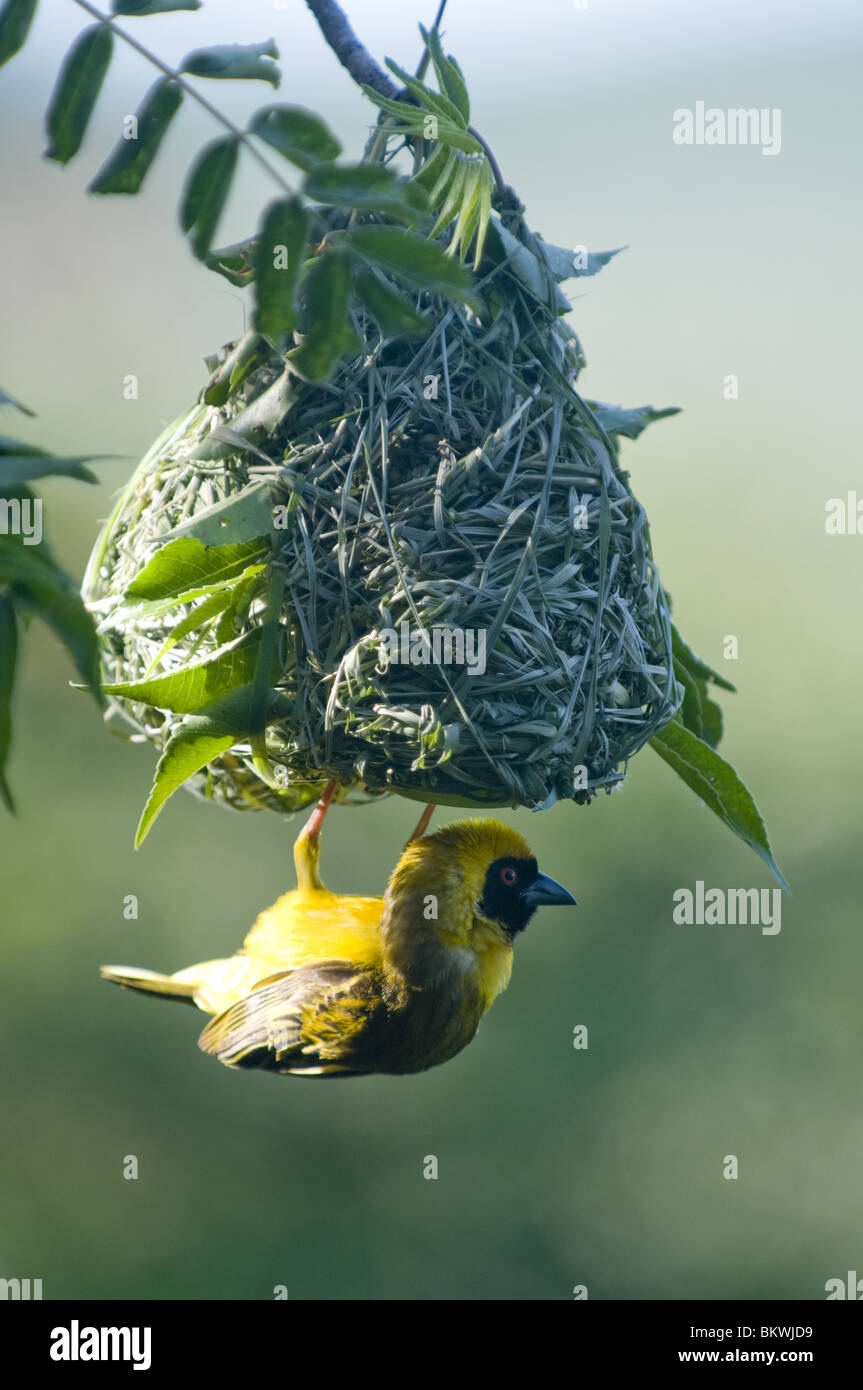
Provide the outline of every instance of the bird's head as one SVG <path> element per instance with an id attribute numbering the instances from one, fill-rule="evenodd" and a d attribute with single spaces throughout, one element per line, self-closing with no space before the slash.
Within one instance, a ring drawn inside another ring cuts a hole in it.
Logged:
<path id="1" fill-rule="evenodd" d="M 412 918 L 431 925 L 439 938 L 448 938 L 449 944 L 478 945 L 475 937 L 490 928 L 509 945 L 525 927 L 539 905 L 574 905 L 576 900 L 568 890 L 539 870 L 536 858 L 521 834 L 493 818 L 456 821 L 408 845 L 392 876 L 387 893 L 389 903 L 412 901 Z"/>

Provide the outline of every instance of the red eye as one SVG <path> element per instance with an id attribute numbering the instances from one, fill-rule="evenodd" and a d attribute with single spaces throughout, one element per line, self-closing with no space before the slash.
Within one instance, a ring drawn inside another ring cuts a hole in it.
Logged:
<path id="1" fill-rule="evenodd" d="M 516 883 L 518 876 L 517 872 L 513 867 L 509 866 L 500 869 L 500 880 L 506 885 L 511 886 Z"/>

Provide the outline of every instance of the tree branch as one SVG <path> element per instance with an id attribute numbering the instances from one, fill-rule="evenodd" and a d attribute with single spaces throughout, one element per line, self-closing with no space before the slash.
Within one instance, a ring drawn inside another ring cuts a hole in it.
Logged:
<path id="1" fill-rule="evenodd" d="M 103 13 L 87 0 L 73 0 L 77 5 L 137 52 L 193 99 L 226 129 L 231 133 L 238 143 L 242 144 L 282 189 L 286 195 L 293 195 L 293 189 L 282 176 L 261 153 L 252 142 L 247 132 L 241 130 L 191 85 L 183 74 L 166 64 L 154 53 L 117 25 L 115 18 Z"/>
<path id="2" fill-rule="evenodd" d="M 340 62 L 358 84 L 366 84 L 383 96 L 396 99 L 403 94 L 378 65 L 354 33 L 346 16 L 336 0 L 305 0 L 315 18 L 326 41 Z M 496 159 L 489 145 L 472 125 L 467 130 L 482 146 L 488 159 L 499 192 L 503 197 L 510 193 Z M 443 16 L 447 0 L 441 0 L 432 28 L 437 28 Z M 417 75 L 421 76 L 428 59 L 427 49 Z"/>
<path id="3" fill-rule="evenodd" d="M 395 99 L 400 91 L 370 55 L 353 31 L 347 18 L 335 0 L 305 0 L 314 16 L 325 39 L 339 61 L 358 84 L 366 84 L 381 95 Z"/>

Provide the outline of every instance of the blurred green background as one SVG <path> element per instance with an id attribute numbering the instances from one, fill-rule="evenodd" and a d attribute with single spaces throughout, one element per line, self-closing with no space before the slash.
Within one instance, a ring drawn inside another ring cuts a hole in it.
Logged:
<path id="1" fill-rule="evenodd" d="M 138 855 L 131 839 L 153 770 L 154 752 L 110 737 L 50 636 L 35 631 L 24 658 L 11 772 L 20 815 L 2 820 L 2 1131 L 0 1135 L 0 1277 L 43 1278 L 45 1297 L 268 1298 L 279 1283 L 296 1299 L 566 1299 L 583 1283 L 592 1299 L 823 1298 L 825 1280 L 863 1267 L 860 858 L 860 537 L 825 535 L 824 502 L 863 484 L 857 453 L 860 313 L 858 135 L 860 14 L 848 3 L 558 3 L 504 9 L 490 0 L 451 0 L 446 34 L 471 83 L 475 117 L 543 235 L 557 243 L 632 248 L 578 291 L 573 319 L 589 354 L 584 389 L 601 400 L 685 407 L 624 450 L 680 627 L 699 652 L 730 676 L 724 750 L 755 790 L 792 889 L 777 937 L 750 927 L 675 927 L 671 893 L 680 886 L 769 887 L 768 873 L 647 749 L 623 789 L 591 806 L 510 817 L 580 901 L 576 912 L 542 911 L 519 943 L 513 981 L 470 1048 L 445 1067 L 413 1078 L 322 1083 L 227 1071 L 195 1048 L 201 1016 L 112 990 L 97 979 L 103 960 L 170 970 L 233 950 L 258 911 L 292 883 L 291 842 L 300 822 L 232 814 L 177 796 Z M 100 465 L 101 490 L 59 481 L 44 485 L 47 534 L 67 567 L 78 576 L 112 496 L 162 425 L 192 401 L 204 380 L 203 355 L 242 332 L 245 297 L 194 263 L 175 226 L 182 171 L 214 127 L 186 104 L 140 198 L 93 200 L 83 192 L 152 77 L 139 58 L 117 54 L 81 155 L 65 170 L 41 160 L 42 116 L 62 54 L 86 18 L 71 0 L 52 0 L 0 83 L 2 385 L 40 413 L 34 422 L 7 415 L 2 428 L 62 452 L 119 450 L 126 458 Z M 303 4 L 217 3 L 195 13 L 128 24 L 168 60 L 204 43 L 277 39 L 283 55 L 282 99 L 320 109 L 355 154 L 373 115 L 325 49 Z M 380 892 L 417 809 L 394 802 L 330 814 L 323 851 L 327 883 L 339 891 Z M 672 112 L 696 104 L 782 108 L 782 151 L 673 145 Z M 413 64 L 435 4 L 353 0 L 350 17 L 373 52 Z M 246 163 L 217 240 L 246 236 L 270 190 Z M 210 84 L 205 94 L 239 119 L 273 97 L 261 84 Z M 739 661 L 722 664 L 725 635 L 739 637 Z M 139 400 L 122 399 L 125 374 L 140 377 Z M 572 1049 L 575 1025 L 588 1025 L 589 1050 Z M 123 920 L 126 894 L 139 896 L 139 920 Z M 739 1180 L 722 1178 L 726 1154 L 739 1157 Z M 725 375 L 739 377 L 739 400 L 723 399 Z M 121 1176 L 127 1154 L 139 1157 L 139 1180 Z M 439 1158 L 439 1180 L 422 1178 L 427 1154 Z"/>

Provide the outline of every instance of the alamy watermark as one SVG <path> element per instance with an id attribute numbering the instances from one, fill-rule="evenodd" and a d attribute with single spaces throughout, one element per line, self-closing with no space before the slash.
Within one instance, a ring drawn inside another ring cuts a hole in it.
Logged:
<path id="1" fill-rule="evenodd" d="M 858 1278 L 857 1271 L 849 1270 L 846 1278 L 833 1277 L 827 1280 L 825 1286 L 827 1301 L 840 1300 L 863 1301 L 863 1278 Z"/>
<path id="2" fill-rule="evenodd" d="M 56 1326 L 51 1333 L 50 1358 L 55 1361 L 115 1361 L 131 1362 L 133 1370 L 148 1370 L 151 1365 L 151 1328 L 86 1326 L 81 1327 L 78 1319 L 72 1319 L 70 1327 Z"/>
<path id="3" fill-rule="evenodd" d="M 699 99 L 693 108 L 678 108 L 673 113 L 673 141 L 679 145 L 760 145 L 762 155 L 777 155 L 781 149 L 781 108 L 732 108 L 726 109 L 708 107 Z"/>
<path id="4" fill-rule="evenodd" d="M 21 536 L 24 545 L 39 545 L 42 539 L 42 498 L 8 498 L 0 497 L 0 534 Z"/>
<path id="5" fill-rule="evenodd" d="M 674 906 L 672 916 L 674 923 L 685 925 L 760 925 L 762 935 L 775 935 L 781 931 L 781 905 L 782 893 L 780 889 L 705 888 L 704 881 L 698 880 L 694 889 L 680 888 L 673 891 Z"/>
<path id="6" fill-rule="evenodd" d="M 26 1301 L 42 1299 L 42 1279 L 0 1278 L 0 1300 Z"/>
<path id="7" fill-rule="evenodd" d="M 424 628 L 411 628 L 407 620 L 402 620 L 397 628 L 383 628 L 378 635 L 379 643 L 385 650 L 390 664 L 421 665 L 453 665 L 465 667 L 469 676 L 484 675 L 486 668 L 486 629 L 440 627 Z"/>

